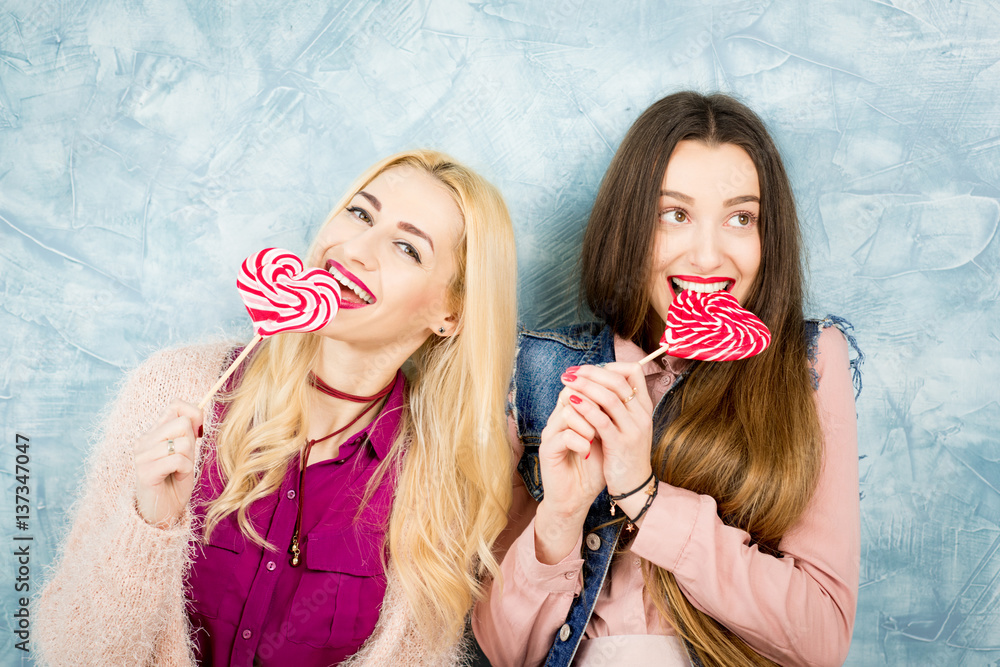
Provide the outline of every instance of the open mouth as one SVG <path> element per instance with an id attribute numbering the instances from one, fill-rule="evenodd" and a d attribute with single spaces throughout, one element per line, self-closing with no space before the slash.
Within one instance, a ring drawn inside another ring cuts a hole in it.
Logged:
<path id="1" fill-rule="evenodd" d="M 375 299 L 364 283 L 333 260 L 329 260 L 326 264 L 326 269 L 344 289 L 341 292 L 341 300 L 340 307 L 346 309 L 363 307 L 375 303 Z"/>
<path id="2" fill-rule="evenodd" d="M 732 288 L 735 282 L 733 279 L 724 277 L 714 277 L 678 276 L 669 276 L 669 283 L 675 297 L 685 290 L 703 293 L 709 293 L 721 291 L 729 292 Z"/>

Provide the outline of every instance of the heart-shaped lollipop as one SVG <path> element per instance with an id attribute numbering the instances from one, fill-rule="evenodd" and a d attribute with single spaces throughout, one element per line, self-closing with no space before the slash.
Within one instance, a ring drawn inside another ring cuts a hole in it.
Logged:
<path id="1" fill-rule="evenodd" d="M 660 343 L 671 356 L 708 361 L 729 361 L 747 358 L 758 354 L 768 347 L 771 339 L 770 332 L 764 323 L 752 313 L 742 308 L 734 296 L 724 291 L 705 293 L 685 289 L 673 301 L 668 310 L 665 331 Z"/>
<path id="2" fill-rule="evenodd" d="M 198 405 L 203 410 L 209 400 L 258 343 L 265 337 L 279 333 L 316 331 L 324 327 L 338 312 L 341 300 L 340 284 L 327 272 L 317 268 L 306 270 L 301 259 L 289 251 L 275 248 L 266 248 L 246 258 L 242 264 L 237 280 L 237 287 L 253 322 L 256 334 Z"/>
<path id="3" fill-rule="evenodd" d="M 668 310 L 665 330 L 660 342 L 660 348 L 643 359 L 638 363 L 643 364 L 664 353 L 681 358 L 714 361 L 729 361 L 747 358 L 758 354 L 768 347 L 771 340 L 771 333 L 763 322 L 752 313 L 742 308 L 732 294 L 723 291 L 707 293 L 685 290 L 675 297 Z"/>
<path id="4" fill-rule="evenodd" d="M 253 321 L 258 334 L 266 336 L 287 332 L 311 332 L 322 328 L 338 313 L 341 297 L 340 286 L 330 273 L 318 268 L 304 270 L 303 262 L 292 252 L 275 248 L 267 248 L 248 257 L 242 264 L 237 282 L 241 297 Z"/>

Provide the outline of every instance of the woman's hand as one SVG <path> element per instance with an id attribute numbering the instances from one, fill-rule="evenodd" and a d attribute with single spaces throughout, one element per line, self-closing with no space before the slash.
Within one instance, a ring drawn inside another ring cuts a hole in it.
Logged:
<path id="1" fill-rule="evenodd" d="M 614 362 L 603 367 L 584 366 L 563 377 L 564 386 L 572 392 L 570 400 L 574 410 L 585 419 L 598 435 L 603 453 L 603 471 L 610 495 L 617 495 L 634 490 L 651 475 L 652 417 L 653 408 L 646 386 L 644 374 L 639 364 Z M 627 501 L 638 501 L 635 511 L 630 511 L 632 503 L 622 502 L 622 508 L 633 517 L 646 501 L 644 493 L 628 497 Z"/>
<path id="2" fill-rule="evenodd" d="M 137 510 L 148 523 L 163 528 L 168 527 L 180 518 L 193 493 L 196 432 L 200 431 L 203 421 L 202 411 L 192 404 L 175 399 L 161 415 L 155 427 L 141 436 L 135 443 L 134 450 Z"/>
<path id="3" fill-rule="evenodd" d="M 541 473 L 545 495 L 535 514 L 535 535 L 536 555 L 540 562 L 551 564 L 557 563 L 570 553 L 582 531 L 584 520 L 593 501 L 605 486 L 603 456 L 600 445 L 594 441 L 596 430 L 575 410 L 571 401 L 572 391 L 565 389 L 560 393 L 557 404 L 541 434 L 539 457 Z"/>

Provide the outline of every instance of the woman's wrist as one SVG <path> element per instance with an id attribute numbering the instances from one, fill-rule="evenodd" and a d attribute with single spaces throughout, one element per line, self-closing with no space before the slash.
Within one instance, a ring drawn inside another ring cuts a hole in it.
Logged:
<path id="1" fill-rule="evenodd" d="M 653 474 L 651 466 L 647 464 L 644 471 L 637 469 L 636 473 L 630 472 L 627 476 L 623 475 L 618 479 L 608 481 L 608 492 L 610 496 L 633 495 L 645 488 Z"/>
<path id="2" fill-rule="evenodd" d="M 565 513 L 554 509 L 543 500 L 537 509 L 534 520 L 534 537 L 536 558 L 540 563 L 552 565 L 560 562 L 569 555 L 576 545 L 582 533 L 586 512 Z"/>
<path id="3" fill-rule="evenodd" d="M 151 527 L 162 530 L 167 530 L 176 526 L 180 520 L 180 516 L 167 516 L 162 518 L 158 521 L 154 521 L 147 518 L 140 508 L 137 499 L 133 506 L 133 507 L 138 518 Z"/>
<path id="4" fill-rule="evenodd" d="M 617 509 L 624 513 L 633 523 L 639 521 L 651 503 L 658 489 L 658 479 L 651 472 L 647 479 L 638 487 L 616 498 L 612 497 L 612 513 Z"/>

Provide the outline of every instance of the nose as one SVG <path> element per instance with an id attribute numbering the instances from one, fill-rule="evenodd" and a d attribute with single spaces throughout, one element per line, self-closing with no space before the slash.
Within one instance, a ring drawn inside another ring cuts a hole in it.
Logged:
<path id="1" fill-rule="evenodd" d="M 698 224 L 694 232 L 688 258 L 692 266 L 700 272 L 709 273 L 722 266 L 724 255 L 719 232 L 715 225 L 707 224 Z"/>
<path id="2" fill-rule="evenodd" d="M 349 238 L 344 241 L 341 245 L 342 256 L 346 262 L 368 269 L 374 268 L 376 261 L 377 229 L 372 227 L 365 227 Z"/>

